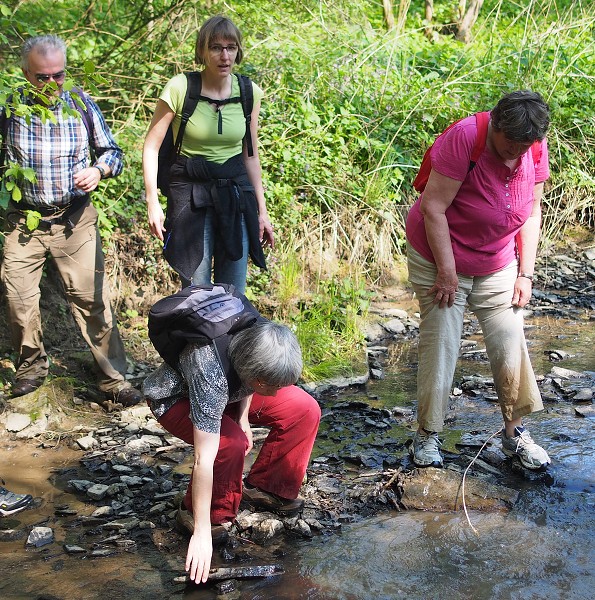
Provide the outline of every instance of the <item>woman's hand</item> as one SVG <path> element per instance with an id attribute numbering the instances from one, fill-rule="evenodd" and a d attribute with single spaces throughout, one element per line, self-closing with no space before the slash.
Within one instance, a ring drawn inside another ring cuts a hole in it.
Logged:
<path id="1" fill-rule="evenodd" d="M 532 291 L 532 281 L 525 277 L 517 277 L 515 282 L 512 300 L 512 305 L 521 308 L 525 307 L 531 299 Z"/>
<path id="2" fill-rule="evenodd" d="M 147 205 L 148 215 L 148 222 L 151 233 L 163 242 L 164 240 L 164 233 L 166 230 L 164 226 L 165 216 L 162 207 L 157 201 L 156 203 L 152 203 Z"/>
<path id="3" fill-rule="evenodd" d="M 185 568 L 189 575 L 190 579 L 196 583 L 206 582 L 208 578 L 211 563 L 212 553 L 212 539 L 210 529 L 206 531 L 200 531 L 193 534 L 190 540 L 187 553 Z"/>
<path id="4" fill-rule="evenodd" d="M 259 216 L 259 238 L 263 246 L 270 246 L 271 249 L 274 248 L 274 240 L 273 227 L 268 217 Z"/>
<path id="5" fill-rule="evenodd" d="M 247 439 L 248 444 L 245 453 L 246 456 L 250 452 L 253 447 L 253 436 L 250 424 L 246 418 L 240 418 L 238 423 L 240 427 L 245 434 Z"/>
<path id="6" fill-rule="evenodd" d="M 435 295 L 433 303 L 439 305 L 439 308 L 450 307 L 454 304 L 457 288 L 458 290 L 458 279 L 456 272 L 450 273 L 442 273 L 439 270 L 434 284 L 428 292 L 428 295 Z"/>

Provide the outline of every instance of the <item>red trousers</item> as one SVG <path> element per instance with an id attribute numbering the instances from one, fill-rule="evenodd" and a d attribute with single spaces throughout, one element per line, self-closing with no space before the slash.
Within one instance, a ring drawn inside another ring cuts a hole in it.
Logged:
<path id="1" fill-rule="evenodd" d="M 296 499 L 303 481 L 318 429 L 321 413 L 319 405 L 313 397 L 297 386 L 289 386 L 279 390 L 275 396 L 264 396 L 254 393 L 249 413 L 250 424 L 272 428 L 269 433 L 246 479 L 253 486 L 287 499 Z M 214 464 L 211 512 L 211 523 L 217 524 L 233 520 L 237 515 L 242 495 L 242 481 L 247 438 L 234 419 L 235 405 L 229 405 L 222 417 L 219 448 Z M 169 433 L 193 445 L 193 425 L 189 417 L 190 409 L 188 399 L 181 399 L 158 420 Z M 184 500 L 185 507 L 192 512 L 192 476 Z"/>

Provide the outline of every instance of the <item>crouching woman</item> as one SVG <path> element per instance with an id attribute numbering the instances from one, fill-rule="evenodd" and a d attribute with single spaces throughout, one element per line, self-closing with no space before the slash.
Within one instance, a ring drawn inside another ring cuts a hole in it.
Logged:
<path id="1" fill-rule="evenodd" d="M 228 350 L 222 352 L 220 344 L 203 346 L 189 341 L 180 354 L 177 369 L 164 363 L 144 381 L 144 391 L 152 411 L 162 426 L 175 436 L 194 446 L 194 464 L 188 489 L 178 512 L 178 522 L 184 524 L 191 534 L 185 568 L 195 583 L 207 582 L 215 539 L 221 531 L 220 525 L 235 520 L 242 497 L 252 506 L 287 515 L 297 514 L 305 504 L 299 495 L 320 421 L 320 409 L 315 399 L 295 385 L 302 371 L 301 351 L 296 337 L 287 327 L 261 318 L 255 325 L 227 336 Z M 250 424 L 271 428 L 251 469 L 243 483 L 244 458 L 253 446 Z"/>

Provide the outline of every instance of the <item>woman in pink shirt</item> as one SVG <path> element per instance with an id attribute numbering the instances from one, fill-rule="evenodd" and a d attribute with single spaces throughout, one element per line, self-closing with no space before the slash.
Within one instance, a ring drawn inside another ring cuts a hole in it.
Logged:
<path id="1" fill-rule="evenodd" d="M 545 181 L 549 176 L 546 134 L 549 124 L 549 108 L 540 95 L 530 91 L 516 91 L 504 96 L 490 113 L 485 147 L 474 167 L 469 162 L 478 133 L 476 118 L 472 116 L 462 120 L 437 139 L 431 151 L 432 169 L 425 189 L 409 212 L 406 225 L 409 279 L 419 301 L 421 313 L 417 396 L 419 427 L 410 449 L 415 464 L 422 467 L 443 465 L 438 434 L 442 431 L 460 345 L 465 305 L 469 306 L 481 325 L 496 389 L 504 420 L 501 436 L 503 453 L 516 456 L 525 467 L 536 470 L 545 468 L 550 462 L 547 452 L 534 442 L 522 423 L 523 415 L 544 409 L 530 361 L 523 329 L 523 307 L 529 302 L 541 221 L 541 198 Z"/>

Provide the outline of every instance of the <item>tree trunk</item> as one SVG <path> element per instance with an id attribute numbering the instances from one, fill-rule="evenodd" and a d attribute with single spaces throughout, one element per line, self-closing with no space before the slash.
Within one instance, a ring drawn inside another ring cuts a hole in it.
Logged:
<path id="1" fill-rule="evenodd" d="M 395 26 L 395 22 L 392 3 L 392 0 L 383 0 L 384 17 L 388 31 L 392 30 Z"/>
<path id="2" fill-rule="evenodd" d="M 434 4 L 433 0 L 425 0 L 425 19 L 426 23 L 424 31 L 424 35 L 430 39 L 432 38 L 433 30 L 432 24 L 434 8 Z"/>
<path id="3" fill-rule="evenodd" d="M 457 31 L 455 35 L 456 39 L 465 43 L 470 42 L 471 30 L 477 19 L 484 0 L 470 0 L 467 10 L 458 24 Z"/>

